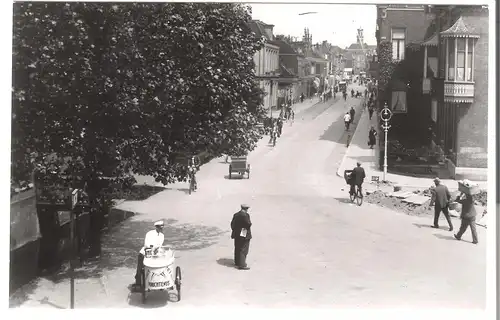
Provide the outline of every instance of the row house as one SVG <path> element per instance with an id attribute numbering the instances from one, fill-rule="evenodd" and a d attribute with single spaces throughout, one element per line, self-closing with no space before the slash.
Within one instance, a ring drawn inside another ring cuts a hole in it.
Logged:
<path id="1" fill-rule="evenodd" d="M 370 46 L 365 43 L 363 47 L 358 43 L 352 43 L 346 50 L 352 58 L 352 69 L 353 75 L 358 75 L 362 72 L 366 72 L 368 69 L 368 65 L 367 56 L 370 57 L 373 55 L 373 51 L 375 50 L 376 46 Z"/>
<path id="2" fill-rule="evenodd" d="M 273 32 L 274 25 L 267 24 L 258 20 L 251 20 L 248 24 L 253 33 L 260 37 L 265 39 L 265 44 L 259 51 L 254 54 L 255 72 L 256 79 L 259 81 L 259 86 L 265 93 L 263 104 L 265 108 L 269 110 L 276 109 L 278 106 L 278 84 L 280 77 L 279 52 L 279 46 L 275 39 Z"/>
<path id="3" fill-rule="evenodd" d="M 444 169 L 447 178 L 485 180 L 487 176 L 487 158 L 488 56 L 488 8 L 484 6 L 427 6 L 405 5 L 378 5 L 377 28 L 377 42 L 391 41 L 393 61 L 400 61 L 392 76 L 389 92 L 383 97 L 395 114 L 391 121 L 392 126 L 390 135 L 406 142 L 409 147 L 414 147 L 406 137 L 421 138 L 419 142 L 427 146 L 432 150 L 438 150 L 445 156 L 438 159 L 440 169 Z"/>

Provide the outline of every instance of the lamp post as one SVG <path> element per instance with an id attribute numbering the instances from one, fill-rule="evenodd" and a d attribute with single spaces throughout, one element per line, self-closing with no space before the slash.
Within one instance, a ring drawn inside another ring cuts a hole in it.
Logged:
<path id="1" fill-rule="evenodd" d="M 383 127 L 385 133 L 384 150 L 384 154 L 383 175 L 383 179 L 384 183 L 386 181 L 387 169 L 387 160 L 388 132 L 390 126 L 388 123 L 392 116 L 392 112 L 388 107 L 386 102 L 380 116 L 383 122 L 385 123 L 382 125 L 382 129 Z"/>
<path id="2" fill-rule="evenodd" d="M 75 256 L 75 207 L 78 201 L 79 193 L 79 189 L 72 189 L 71 192 L 71 200 L 70 223 L 70 241 L 71 245 L 70 260 L 70 308 L 74 310 L 75 298 L 75 287 L 74 266 L 76 257 Z"/>

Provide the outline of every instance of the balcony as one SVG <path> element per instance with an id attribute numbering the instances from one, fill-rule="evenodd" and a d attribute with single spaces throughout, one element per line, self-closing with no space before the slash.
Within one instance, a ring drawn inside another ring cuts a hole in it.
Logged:
<path id="1" fill-rule="evenodd" d="M 474 103 L 474 82 L 460 82 L 444 81 L 444 101 L 452 103 Z"/>

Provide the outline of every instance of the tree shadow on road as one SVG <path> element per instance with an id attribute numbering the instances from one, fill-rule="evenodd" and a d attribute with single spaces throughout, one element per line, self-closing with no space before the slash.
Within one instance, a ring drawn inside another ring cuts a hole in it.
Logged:
<path id="1" fill-rule="evenodd" d="M 116 199 L 123 199 L 129 201 L 140 201 L 145 200 L 158 193 L 162 191 L 166 190 L 166 188 L 157 186 L 153 186 L 145 184 L 138 184 L 134 185 L 129 189 L 124 190 L 122 189 L 115 191 L 111 196 L 111 198 Z"/>
<path id="2" fill-rule="evenodd" d="M 104 272 L 108 272 L 120 268 L 127 268 L 136 269 L 138 253 L 144 242 L 144 237 L 147 232 L 153 229 L 153 221 L 127 220 L 114 227 L 111 231 L 103 236 L 102 243 L 102 251 L 99 259 L 86 262 L 83 267 L 75 269 L 75 277 L 84 279 L 95 278 L 100 278 Z M 176 252 L 183 251 L 200 250 L 211 246 L 217 243 L 222 235 L 228 232 L 215 227 L 191 224 L 176 224 L 177 220 L 170 219 L 165 222 L 164 232 L 165 236 L 165 244 L 171 246 Z M 45 277 L 46 279 L 56 283 L 69 279 L 69 265 L 67 264 L 57 273 Z"/>
<path id="3" fill-rule="evenodd" d="M 242 180 L 247 179 L 247 174 L 245 173 L 244 175 L 240 175 L 235 173 L 236 174 L 232 174 L 231 177 L 229 175 L 225 175 L 224 178 L 227 180 Z"/>

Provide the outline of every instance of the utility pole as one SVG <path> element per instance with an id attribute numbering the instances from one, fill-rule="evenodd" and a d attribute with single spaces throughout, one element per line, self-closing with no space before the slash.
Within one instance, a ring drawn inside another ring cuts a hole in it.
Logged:
<path id="1" fill-rule="evenodd" d="M 78 201 L 79 189 L 75 189 L 71 191 L 71 199 L 70 222 L 70 242 L 71 246 L 70 255 L 70 308 L 74 310 L 75 300 L 75 282 L 74 271 L 75 249 L 75 208 Z"/>

